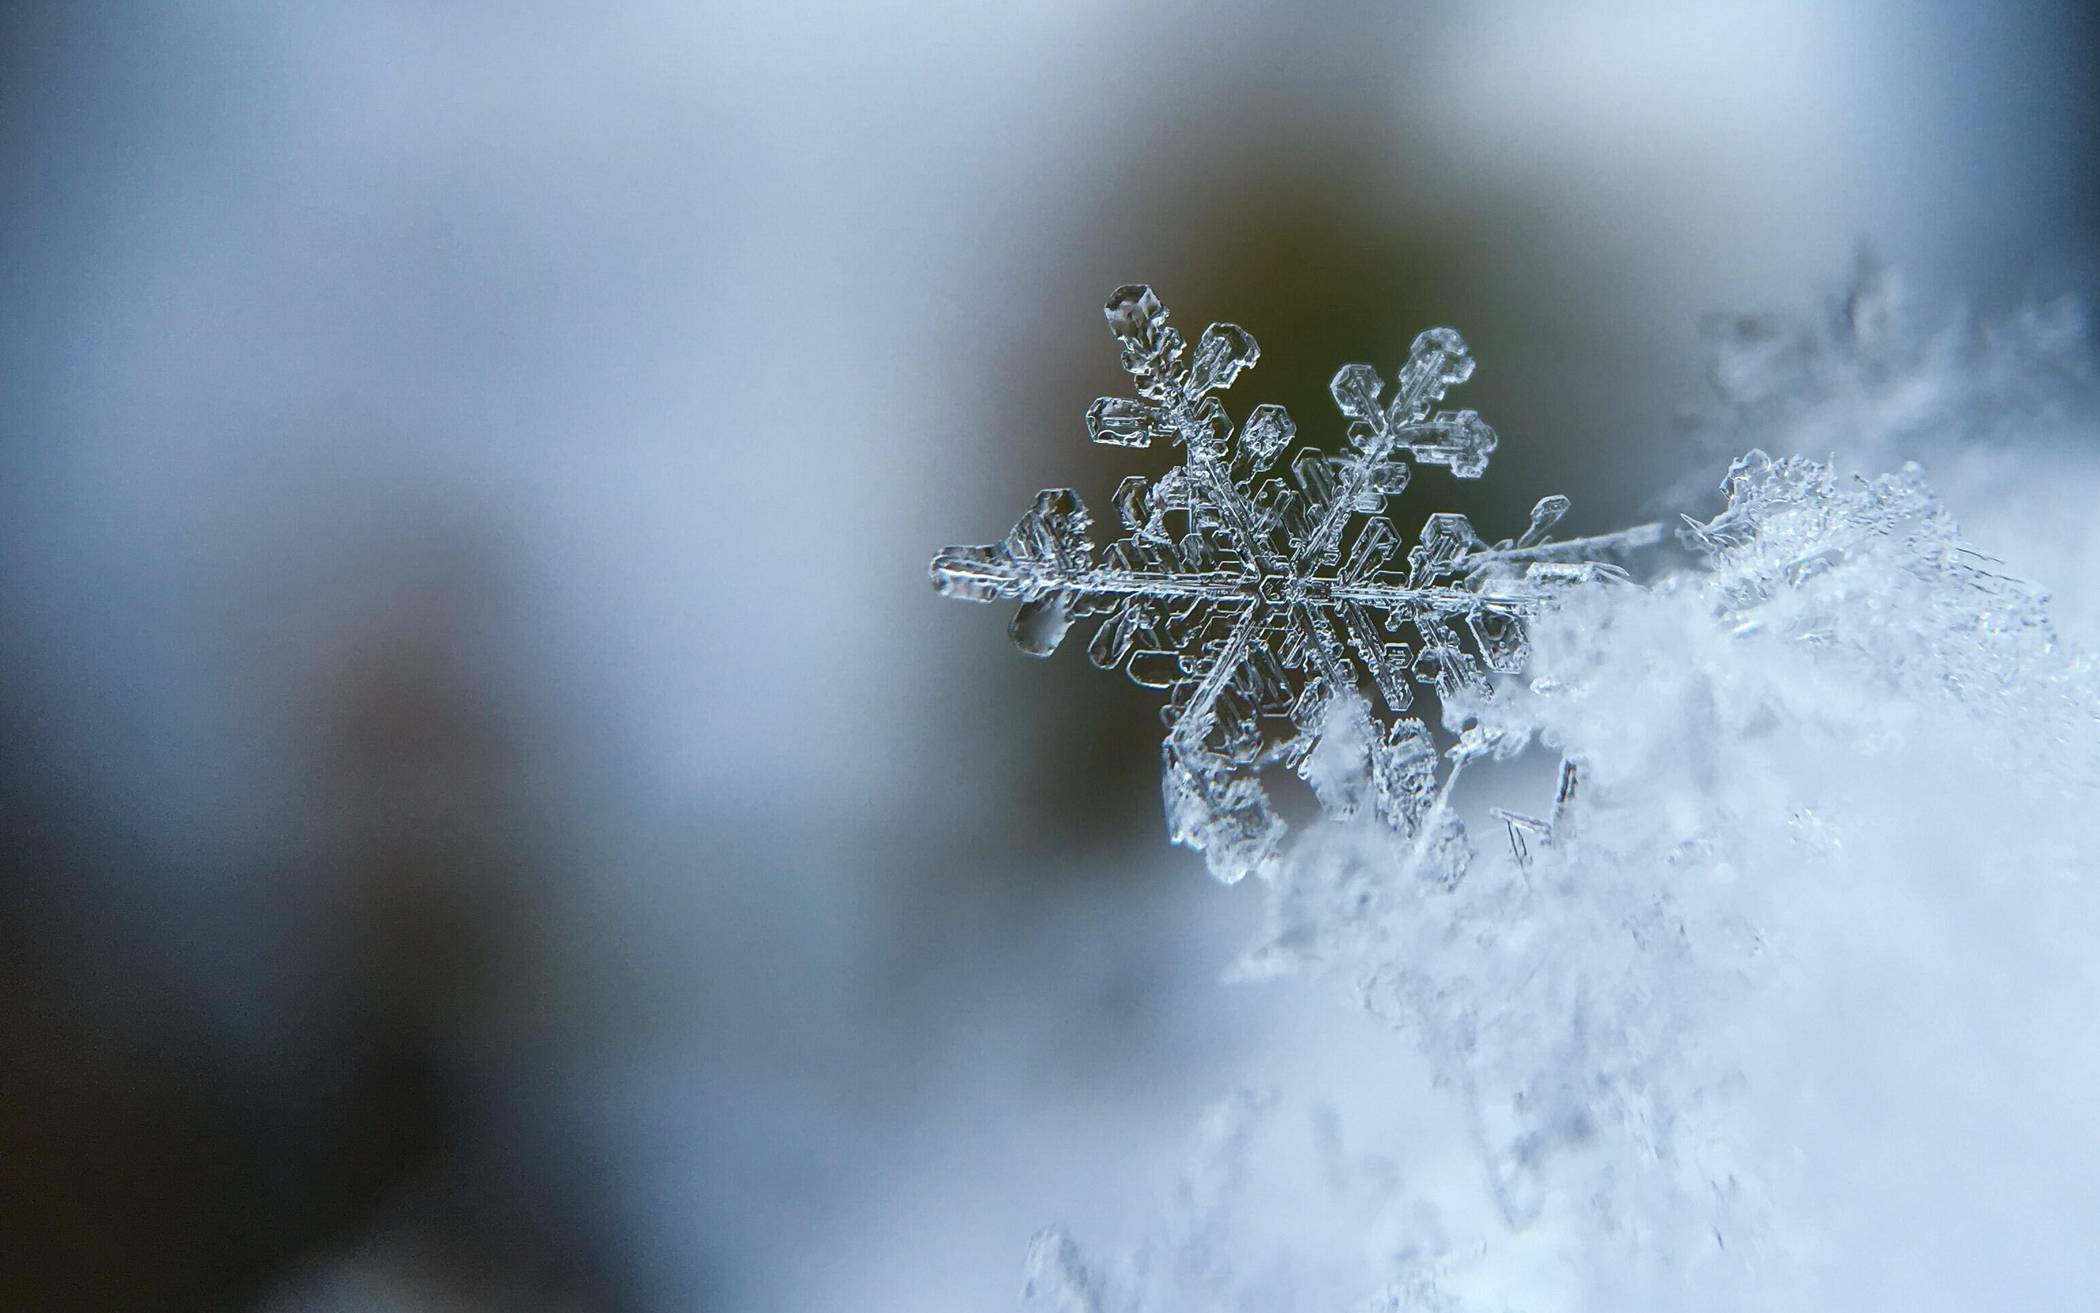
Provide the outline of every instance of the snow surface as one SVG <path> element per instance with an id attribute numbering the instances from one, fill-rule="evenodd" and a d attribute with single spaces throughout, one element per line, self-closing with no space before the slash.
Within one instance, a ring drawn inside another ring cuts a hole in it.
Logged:
<path id="1" fill-rule="evenodd" d="M 1720 513 L 1684 522 L 1685 560 L 1656 566 L 1639 588 L 1593 577 L 1530 615 L 1524 674 L 1441 690 L 1442 750 L 1414 740 L 1426 805 L 1404 813 L 1335 805 L 1266 868 L 1267 925 L 1237 969 L 1243 979 L 1305 974 L 1335 981 L 1389 1026 L 1425 1078 L 1333 1111 L 1339 1090 L 1242 1091 L 1221 1100 L 1197 1130 L 1184 1177 L 1152 1233 L 1094 1249 L 1057 1227 L 1037 1237 L 1025 1279 L 1030 1306 L 1076 1313 L 1233 1309 L 1490 1310 L 2071 1308 L 2100 1303 L 2100 1119 L 2092 1115 L 2100 1065 L 2100 911 L 2087 818 L 2100 798 L 2100 665 L 2059 636 L 2046 594 L 1969 541 L 1913 456 L 1957 469 L 1963 493 L 2017 488 L 2079 507 L 2031 560 L 2092 560 L 2090 350 L 2069 307 L 2001 329 L 1895 327 L 1885 275 L 1865 264 L 1830 333 L 1774 355 L 1765 330 L 1717 337 L 1722 402 L 1695 422 L 1697 446 L 1750 437 L 1781 451 L 1813 438 L 1818 458 L 1749 452 L 1728 467 Z M 1335 687 L 1302 772 L 1329 803 L 1378 783 L 1377 714 L 1355 689 Z M 1492 808 L 1457 782 L 1471 761 L 1560 756 L 1528 807 Z M 1478 840 L 1499 816 L 1511 842 Z M 1845 464 L 1846 438 L 1872 466 Z"/>

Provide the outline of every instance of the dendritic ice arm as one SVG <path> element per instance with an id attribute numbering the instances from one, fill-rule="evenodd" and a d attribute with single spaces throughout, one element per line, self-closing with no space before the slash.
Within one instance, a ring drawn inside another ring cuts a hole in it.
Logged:
<path id="1" fill-rule="evenodd" d="M 948 597 L 1021 603 L 1010 633 L 1029 654 L 1048 655 L 1078 619 L 1100 617 L 1088 651 L 1095 664 L 1167 692 L 1164 791 L 1172 839 L 1204 852 L 1213 874 L 1227 883 L 1268 868 L 1283 833 L 1260 778 L 1266 767 L 1287 766 L 1309 780 L 1330 813 L 1350 814 L 1369 803 L 1382 821 L 1408 835 L 1422 827 L 1437 791 L 1436 754 L 1423 721 L 1408 716 L 1417 684 L 1444 698 L 1491 693 L 1490 676 L 1524 668 L 1530 620 L 1564 588 L 1624 575 L 1595 557 L 1656 542 L 1659 526 L 1558 543 L 1547 536 L 1569 505 L 1558 495 L 1539 501 L 1523 534 L 1489 544 L 1462 514 L 1434 514 L 1406 553 L 1384 505 L 1408 486 L 1415 464 L 1445 464 L 1460 478 L 1480 477 L 1499 439 L 1475 411 L 1439 409 L 1447 391 L 1470 378 L 1475 364 L 1462 337 L 1445 327 L 1419 334 L 1390 391 L 1370 365 L 1345 365 L 1329 388 L 1348 425 L 1343 455 L 1302 447 L 1282 474 L 1270 473 L 1297 433 L 1282 406 L 1258 405 L 1235 427 L 1218 396 L 1260 358 L 1255 338 L 1235 324 L 1210 324 L 1191 351 L 1150 288 L 1130 285 L 1113 293 L 1105 313 L 1136 395 L 1099 398 L 1085 414 L 1093 441 L 1130 447 L 1177 445 L 1182 462 L 1157 479 L 1127 476 L 1113 498 L 1123 535 L 1096 556 L 1088 511 L 1072 489 L 1045 490 L 1000 543 L 946 548 L 931 563 L 932 582 Z M 1307 763 L 1332 724 L 1331 707 L 1354 703 L 1369 689 L 1387 714 L 1363 740 L 1361 780 L 1352 788 Z"/>

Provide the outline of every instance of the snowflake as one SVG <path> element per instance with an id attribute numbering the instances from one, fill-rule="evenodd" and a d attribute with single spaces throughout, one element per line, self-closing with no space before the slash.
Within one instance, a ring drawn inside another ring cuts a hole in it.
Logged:
<path id="1" fill-rule="evenodd" d="M 1164 791 L 1172 839 L 1204 853 L 1213 874 L 1226 883 L 1272 867 L 1284 827 L 1271 808 L 1260 776 L 1267 767 L 1288 767 L 1307 780 L 1330 815 L 1354 815 L 1366 804 L 1401 834 L 1454 840 L 1457 826 L 1439 807 L 1438 753 L 1426 723 L 1410 714 L 1417 683 L 1446 703 L 1491 692 L 1491 675 L 1520 672 L 1529 654 L 1528 623 L 1565 588 L 1624 573 L 1589 556 L 1656 541 L 1657 526 L 1556 543 L 1547 534 L 1570 506 L 1561 495 L 1541 499 L 1521 536 L 1488 544 L 1459 513 L 1432 514 L 1407 553 L 1383 507 L 1409 484 L 1414 463 L 1447 465 L 1461 479 L 1482 476 L 1498 436 L 1474 411 L 1437 408 L 1475 369 L 1465 341 L 1448 327 L 1419 334 L 1390 394 L 1371 365 L 1344 365 L 1329 388 L 1348 424 L 1345 454 L 1299 449 L 1284 475 L 1266 478 L 1295 438 L 1295 424 L 1280 405 L 1257 405 L 1236 430 L 1217 396 L 1260 356 L 1253 336 L 1229 322 L 1209 325 L 1191 351 L 1149 286 L 1124 286 L 1111 295 L 1105 314 L 1137 396 L 1099 398 L 1085 414 L 1093 441 L 1131 447 L 1179 443 L 1183 462 L 1156 480 L 1126 476 L 1112 499 L 1125 533 L 1096 558 L 1087 510 L 1072 489 L 1045 490 L 1001 543 L 946 548 L 929 567 L 939 592 L 973 601 L 1020 601 L 1010 632 L 1025 652 L 1047 656 L 1080 617 L 1102 617 L 1088 651 L 1095 664 L 1167 692 Z M 1491 746 L 1464 735 L 1449 752 L 1459 762 Z M 1366 685 L 1386 713 L 1375 727 Z"/>

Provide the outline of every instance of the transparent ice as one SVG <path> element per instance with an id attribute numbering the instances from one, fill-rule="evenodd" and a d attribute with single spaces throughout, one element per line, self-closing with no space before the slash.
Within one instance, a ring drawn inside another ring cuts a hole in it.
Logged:
<path id="1" fill-rule="evenodd" d="M 1685 448 L 1693 455 L 1669 500 L 1676 506 L 1697 505 L 1725 463 L 1753 447 L 1837 461 L 1846 470 L 1875 474 L 1919 461 L 1970 535 L 2004 556 L 2012 572 L 2046 581 L 2060 602 L 2054 618 L 2064 632 L 2090 646 L 2100 642 L 2100 534 L 2091 530 L 2090 490 L 2100 486 L 2100 358 L 2089 330 L 2090 306 L 2077 297 L 2028 298 L 1994 315 L 1940 306 L 1915 294 L 1895 270 L 1863 252 L 1848 277 L 1814 314 L 1779 310 L 1711 315 L 1701 325 L 1709 353 L 1706 393 L 1683 413 Z"/>
<path id="2" fill-rule="evenodd" d="M 1596 543 L 1544 562 L 1593 587 L 1556 587 L 1525 539 L 1469 545 L 1446 576 L 1369 572 L 1421 650 L 1417 611 L 1459 633 L 1471 675 L 1435 688 L 1439 731 L 1386 702 L 1377 674 L 1328 680 L 1298 626 L 1334 661 L 1362 662 L 1341 605 L 1347 567 L 1295 568 L 1295 537 L 1284 527 L 1229 565 L 1191 569 L 1186 553 L 1219 551 L 1214 516 L 1175 471 L 1188 547 L 1161 529 L 1130 592 L 1093 588 L 1123 566 L 1093 564 L 1082 532 L 1051 549 L 1025 523 L 1007 543 L 943 554 L 950 592 L 1033 603 L 1071 593 L 1061 615 L 1119 612 L 1159 579 L 1213 574 L 1239 582 L 1185 601 L 1201 641 L 1149 643 L 1188 689 L 1169 711 L 1168 768 L 1229 789 L 1287 761 L 1329 806 L 1284 854 L 1265 825 L 1258 869 L 1267 919 L 1236 974 L 1331 979 L 1402 1036 L 1421 1081 L 1378 1088 L 1347 1141 L 1316 1109 L 1310 1137 L 1292 1129 L 1304 1099 L 1235 1094 L 1202 1119 L 1184 1176 L 1152 1232 L 1097 1248 L 1052 1229 L 1031 1247 L 1025 1292 L 1030 1308 L 1072 1313 L 1327 1309 L 1461 1313 L 1664 1310 L 2072 1308 L 2100 1306 L 2100 1253 L 2090 1244 L 2100 1148 L 2090 1095 L 2100 1071 L 2100 954 L 2090 817 L 2100 802 L 2100 664 L 2059 637 L 2047 596 L 1969 541 L 1909 453 L 1948 465 L 1976 438 L 2006 467 L 1980 487 L 2024 489 L 2054 479 L 2083 508 L 2095 487 L 2043 456 L 2040 413 L 1988 403 L 2010 379 L 2062 388 L 2052 414 L 2084 405 L 2089 347 L 2047 333 L 1962 335 L 1999 346 L 1928 359 L 1862 328 L 1803 375 L 1781 367 L 1714 419 L 1726 442 L 1863 453 L 1872 464 L 1751 451 L 1726 468 L 1722 507 L 1682 521 L 1691 563 L 1636 583 L 1590 561 Z M 1277 745 L 1236 757 L 1212 741 L 1224 713 L 1194 702 L 1231 634 L 1276 656 L 1296 697 Z M 1513 842 L 1474 854 L 1454 818 L 1470 804 L 1451 787 L 1466 762 L 1531 746 L 1560 758 L 1546 805 L 1503 814 Z M 1512 595 L 1521 678 L 1488 662 L 1469 616 Z M 1914 428 L 1876 424 L 1884 399 L 1957 398 Z M 1270 491 L 1229 476 L 1232 505 L 1263 508 L 1307 481 Z M 1198 806 L 1191 841 L 1228 847 L 1229 823 Z M 2025 526 L 2089 534 L 2090 510 Z M 1717 370 L 1744 366 L 1739 343 L 1722 342 Z M 1217 454 L 1249 439 L 1198 428 Z M 1143 502 L 1125 522 L 1135 540 L 1154 517 Z M 1159 413 L 1187 414 L 1190 394 L 1170 392 Z"/>
<path id="3" fill-rule="evenodd" d="M 1658 527 L 1559 542 L 1549 536 L 1570 505 L 1564 496 L 1540 499 L 1521 535 L 1488 543 L 1462 514 L 1432 514 L 1411 549 L 1381 512 L 1408 486 L 1416 465 L 1444 465 L 1460 478 L 1480 478 L 1499 439 L 1475 411 L 1439 409 L 1447 391 L 1469 380 L 1475 363 L 1462 337 L 1447 327 L 1420 333 L 1390 390 L 1371 365 L 1344 365 L 1329 388 L 1348 425 L 1341 455 L 1304 446 L 1274 475 L 1297 433 L 1282 406 L 1256 405 L 1236 427 L 1218 396 L 1260 357 L 1255 339 L 1237 324 L 1211 323 L 1191 349 L 1149 286 L 1119 287 L 1104 309 L 1137 395 L 1098 398 L 1085 415 L 1094 442 L 1133 447 L 1178 445 L 1183 462 L 1156 480 L 1126 476 L 1112 499 L 1124 534 L 1096 556 L 1088 512 L 1072 489 L 1044 490 L 1002 542 L 946 548 L 929 567 L 934 586 L 952 598 L 1021 603 L 1009 632 L 1026 653 L 1048 656 L 1078 619 L 1099 617 L 1088 651 L 1093 663 L 1165 692 L 1164 795 L 1172 839 L 1203 852 L 1213 874 L 1227 884 L 1274 867 L 1283 830 L 1260 779 L 1265 768 L 1288 767 L 1310 782 L 1330 815 L 1370 808 L 1387 826 L 1426 842 L 1456 853 L 1455 820 L 1437 807 L 1437 751 L 1425 722 L 1409 714 L 1418 684 L 1447 701 L 1491 691 L 1491 675 L 1521 672 L 1529 654 L 1528 625 L 1569 588 L 1625 576 L 1594 557 L 1656 542 Z M 1345 738 L 1369 772 L 1325 768 L 1320 744 Z M 1455 749 L 1460 760 L 1491 747 L 1477 738 Z M 1376 693 L 1375 719 L 1358 688 Z"/>
<path id="4" fill-rule="evenodd" d="M 2100 982 L 2085 816 L 2100 799 L 2100 667 L 2057 643 L 2038 590 L 2003 575 L 1963 537 L 1915 468 L 1869 479 L 1824 463 L 1752 453 L 1729 470 L 1723 511 L 1685 525 L 1698 568 L 1570 600 L 1533 626 L 1535 678 L 1458 712 L 1473 731 L 1507 745 L 1542 736 L 1562 746 L 1580 779 L 1517 852 L 1484 855 L 1453 885 L 1442 860 L 1363 816 L 1314 826 L 1266 884 L 1267 924 L 1238 973 L 1332 978 L 1409 1040 L 1445 1104 L 1395 1103 L 1389 1158 L 1341 1154 L 1309 1192 L 1300 1160 L 1327 1152 L 1271 1099 L 1233 1097 L 1208 1114 L 1191 1150 L 1184 1183 L 1154 1233 L 1098 1255 L 1053 1229 L 1031 1250 L 1029 1308 L 1075 1313 L 1322 1309 L 1480 1313 L 1557 1310 L 1968 1309 L 1985 1289 L 2011 1307 L 2073 1307 L 2100 1290 L 2100 1264 L 2081 1238 L 2100 1150 L 2086 1095 L 2100 1044 L 2084 1013 Z"/>

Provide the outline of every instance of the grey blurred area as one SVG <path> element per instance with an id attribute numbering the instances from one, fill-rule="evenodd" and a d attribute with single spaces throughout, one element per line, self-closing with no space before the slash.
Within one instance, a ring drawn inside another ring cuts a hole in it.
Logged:
<path id="1" fill-rule="evenodd" d="M 1038 488 L 1071 485 L 1098 508 L 1120 475 L 1167 459 L 1087 446 L 1080 412 L 1118 381 L 1099 303 L 1120 282 L 1151 281 L 1184 323 L 1243 322 L 1266 353 L 1234 402 L 1282 401 L 1315 442 L 1336 436 L 1324 381 L 1345 360 L 1395 366 L 1417 328 L 1456 324 L 1483 362 L 1466 396 L 1504 435 L 1485 484 L 1423 477 L 1411 501 L 1506 525 L 1545 492 L 1573 495 L 1578 532 L 1642 516 L 1684 473 L 1670 418 L 1702 385 L 1698 320 L 1711 310 L 1816 305 L 1866 238 L 1929 293 L 1996 304 L 2093 288 L 2100 27 L 2082 6 L 1122 6 L 473 5 L 469 3 L 9 5 L 0 21 L 0 135 L 6 144 L 0 491 L 0 1304 L 36 1310 L 974 1310 L 1009 1306 L 1037 1225 L 1144 1213 L 1198 1107 L 1228 1086 L 1346 1058 L 1348 1022 L 1285 992 L 1219 988 L 1253 906 L 1162 840 L 1154 701 L 1068 652 L 1036 664 L 1007 645 L 1003 615 L 935 598 L 924 562 L 942 544 L 996 539 Z"/>

